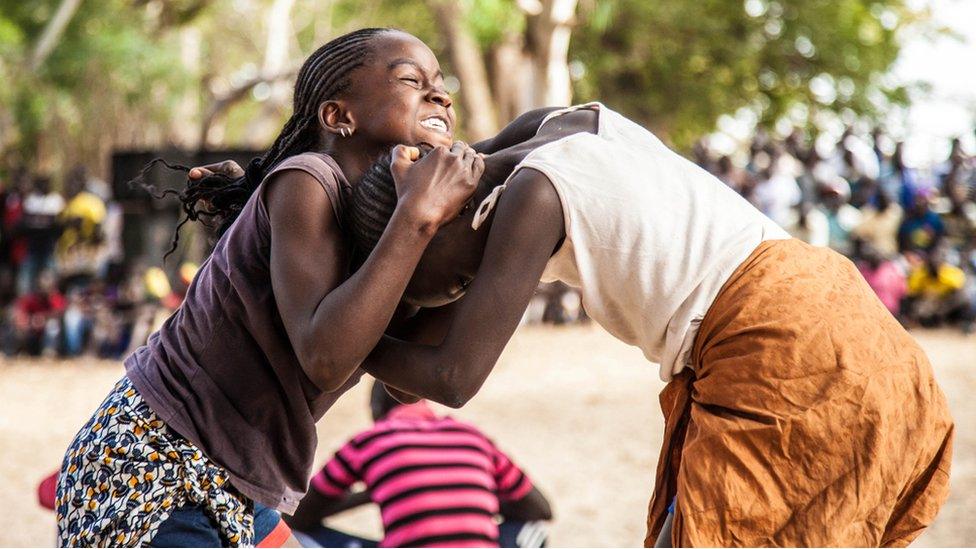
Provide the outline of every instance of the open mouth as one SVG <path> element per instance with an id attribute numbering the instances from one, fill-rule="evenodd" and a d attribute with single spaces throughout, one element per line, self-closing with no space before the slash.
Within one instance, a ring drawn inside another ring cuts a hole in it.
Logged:
<path id="1" fill-rule="evenodd" d="M 420 125 L 428 129 L 442 133 L 447 134 L 449 133 L 449 125 L 447 120 L 439 116 L 431 116 L 421 121 Z"/>

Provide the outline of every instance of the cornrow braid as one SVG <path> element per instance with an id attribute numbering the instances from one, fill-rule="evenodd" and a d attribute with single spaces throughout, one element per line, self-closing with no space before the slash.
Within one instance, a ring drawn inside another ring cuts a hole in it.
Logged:
<path id="1" fill-rule="evenodd" d="M 385 155 L 372 164 L 359 183 L 354 187 L 347 216 L 352 233 L 352 238 L 357 248 L 357 255 L 360 260 L 365 259 L 377 244 L 396 208 L 398 198 L 396 192 L 394 179 L 391 171 L 392 155 Z"/>
<path id="2" fill-rule="evenodd" d="M 153 196 L 175 195 L 180 201 L 184 216 L 177 226 L 168 255 L 175 249 L 179 239 L 179 229 L 188 222 L 200 220 L 216 227 L 218 236 L 229 228 L 257 187 L 272 168 L 287 157 L 311 150 L 318 143 L 317 120 L 319 104 L 334 98 L 350 86 L 352 72 L 365 64 L 372 51 L 372 40 L 378 35 L 393 30 L 385 28 L 363 28 L 333 39 L 312 53 L 303 64 L 297 76 L 293 99 L 293 112 L 272 145 L 264 155 L 253 159 L 248 165 L 243 176 L 236 179 L 217 174 L 197 180 L 190 180 L 182 191 L 167 191 Z M 130 184 L 138 184 L 153 190 L 145 183 L 145 175 L 160 159 L 151 162 Z M 168 168 L 189 173 L 189 167 L 164 163 Z"/>

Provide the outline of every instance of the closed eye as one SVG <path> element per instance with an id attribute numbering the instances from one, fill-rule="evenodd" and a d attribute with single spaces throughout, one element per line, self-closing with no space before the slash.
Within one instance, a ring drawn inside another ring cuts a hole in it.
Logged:
<path id="1" fill-rule="evenodd" d="M 406 82 L 413 86 L 418 88 L 421 87 L 421 83 L 419 79 L 414 77 L 404 77 L 400 78 L 401 81 Z"/>

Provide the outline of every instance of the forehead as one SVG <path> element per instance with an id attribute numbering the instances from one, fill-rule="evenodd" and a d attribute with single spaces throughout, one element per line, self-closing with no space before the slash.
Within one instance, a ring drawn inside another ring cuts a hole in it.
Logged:
<path id="1" fill-rule="evenodd" d="M 423 41 L 407 33 L 396 31 L 391 31 L 380 35 L 375 38 L 372 50 L 373 65 L 382 70 L 388 70 L 391 64 L 399 62 L 410 62 L 432 73 L 439 71 L 439 64 L 435 55 Z"/>

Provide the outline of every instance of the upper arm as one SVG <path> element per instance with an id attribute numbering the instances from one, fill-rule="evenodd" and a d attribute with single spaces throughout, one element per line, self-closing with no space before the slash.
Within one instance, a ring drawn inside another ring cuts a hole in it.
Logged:
<path id="1" fill-rule="evenodd" d="M 289 170 L 280 173 L 268 184 L 266 200 L 271 226 L 270 275 L 276 303 L 290 341 L 304 368 L 308 358 L 304 352 L 304 344 L 308 339 L 311 320 L 322 297 L 340 285 L 346 276 L 348 253 L 329 196 L 318 182 L 308 173 L 298 170 Z"/>
<path id="2" fill-rule="evenodd" d="M 473 145 L 474 149 L 480 153 L 490 154 L 525 141 L 534 137 L 543 119 L 550 113 L 563 107 L 545 107 L 531 110 L 519 116 L 502 129 L 496 136 Z"/>
<path id="3" fill-rule="evenodd" d="M 544 175 L 534 170 L 521 169 L 513 178 L 500 201 L 492 223 L 481 265 L 465 296 L 459 302 L 440 350 L 445 360 L 455 360 L 466 368 L 478 363 L 490 371 L 517 327 L 547 263 L 565 233 L 561 206 L 555 190 Z M 479 380 L 466 380 L 469 384 L 461 393 L 469 399 L 480 387 L 487 375 L 487 370 Z"/>

